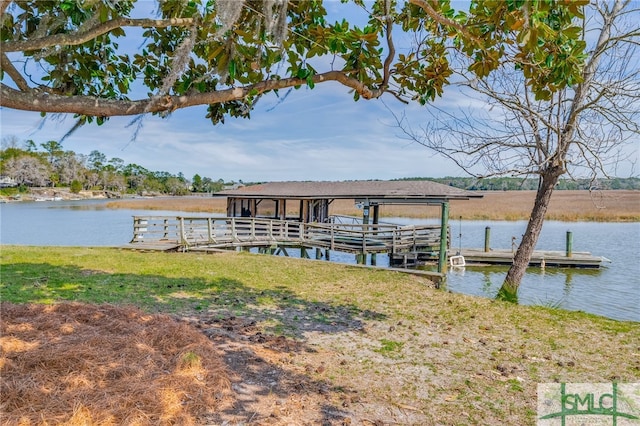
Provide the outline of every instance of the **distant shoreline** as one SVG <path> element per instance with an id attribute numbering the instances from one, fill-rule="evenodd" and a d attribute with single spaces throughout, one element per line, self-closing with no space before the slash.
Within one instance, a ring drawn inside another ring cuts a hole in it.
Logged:
<path id="1" fill-rule="evenodd" d="M 67 188 L 50 187 L 52 188 L 43 187 L 45 188 L 33 188 L 27 193 L 21 193 L 14 196 L 0 196 L 0 202 L 42 201 L 65 201 L 74 200 L 97 199 L 104 199 L 121 198 L 120 194 L 114 192 L 102 190 L 84 190 L 77 193 L 73 193 Z"/>
<path id="2" fill-rule="evenodd" d="M 555 190 L 545 219 L 571 222 L 578 221 L 609 222 L 640 222 L 640 190 L 607 190 L 590 192 L 585 190 Z M 107 208 L 117 208 L 178 211 L 225 214 L 226 209 L 226 198 L 206 195 L 172 196 L 163 195 L 140 197 L 130 195 L 120 198 L 119 194 L 103 191 L 82 191 L 78 194 L 72 193 L 66 188 L 38 188 L 27 194 L 23 194 L 17 199 L 2 198 L 2 202 L 27 201 L 51 201 L 97 199 L 113 199 L 105 204 Z M 450 206 L 450 219 L 514 221 L 519 220 L 527 220 L 535 199 L 535 191 L 521 190 L 517 191 L 478 191 L 484 198 L 465 201 L 451 201 Z M 394 205 L 381 206 L 380 217 L 437 218 L 440 214 L 438 206 Z M 330 214 L 359 216 L 363 213 L 355 207 L 353 200 L 335 200 L 330 207 Z"/>
<path id="3" fill-rule="evenodd" d="M 584 190 L 559 190 L 554 192 L 545 220 L 612 222 L 640 222 L 640 191 L 630 190 L 610 190 L 591 192 Z M 535 191 L 478 191 L 484 198 L 465 201 L 454 201 L 450 203 L 450 219 L 477 220 L 504 220 L 511 221 L 528 219 L 535 197 Z M 120 208 L 198 212 L 225 213 L 226 205 L 226 197 L 185 196 L 187 197 L 163 197 L 122 199 L 111 201 L 105 205 L 109 208 Z M 433 206 L 393 205 L 381 207 L 381 217 L 433 218 L 439 217 L 439 208 Z M 357 216 L 363 213 L 356 208 L 352 200 L 335 200 L 330 207 L 330 213 Z"/>

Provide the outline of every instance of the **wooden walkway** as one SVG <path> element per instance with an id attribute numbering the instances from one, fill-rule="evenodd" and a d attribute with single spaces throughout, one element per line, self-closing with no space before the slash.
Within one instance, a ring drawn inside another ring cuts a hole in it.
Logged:
<path id="1" fill-rule="evenodd" d="M 433 252 L 439 250 L 440 238 L 440 227 L 435 225 L 405 226 L 386 224 L 367 225 L 359 223 L 347 223 L 343 221 L 328 223 L 305 223 L 272 219 L 236 217 L 186 217 L 164 216 L 134 216 L 133 237 L 127 247 L 140 250 L 172 249 L 181 251 L 215 249 L 228 249 L 242 247 L 274 248 L 279 247 L 290 247 L 313 248 L 360 254 L 385 253 L 394 253 L 406 251 L 423 252 Z"/>
<path id="2" fill-rule="evenodd" d="M 320 250 L 325 250 L 325 258 L 329 258 L 329 250 L 363 255 L 382 253 L 388 253 L 390 266 L 408 267 L 438 260 L 440 245 L 440 225 L 403 226 L 385 223 L 364 225 L 356 218 L 341 216 L 333 216 L 330 223 L 308 223 L 249 217 L 190 217 L 168 216 L 134 216 L 133 238 L 125 248 L 148 251 L 212 251 L 242 248 L 255 248 L 268 253 L 286 253 L 289 247 L 304 249 L 316 249 L 316 259 Z M 574 252 L 569 256 L 560 251 L 535 251 L 529 265 L 533 266 L 598 268 L 611 260 L 582 252 Z M 466 265 L 511 265 L 513 260 L 513 252 L 509 250 L 492 249 L 488 251 L 481 249 L 464 249 L 460 252 L 450 249 L 446 255 L 450 258 L 457 255 L 463 256 Z"/>

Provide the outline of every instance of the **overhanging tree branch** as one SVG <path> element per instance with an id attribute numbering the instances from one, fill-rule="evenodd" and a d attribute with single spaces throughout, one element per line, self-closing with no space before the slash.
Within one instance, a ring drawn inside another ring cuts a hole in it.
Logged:
<path id="1" fill-rule="evenodd" d="M 395 47 L 393 41 L 392 35 L 393 25 L 393 19 L 391 15 L 391 0 L 385 0 L 385 10 L 386 38 L 388 50 L 387 58 L 386 56 L 383 67 L 383 80 L 380 89 L 385 91 L 388 87 L 390 75 L 390 67 L 392 62 L 395 55 Z"/>
<path id="2" fill-rule="evenodd" d="M 39 38 L 2 42 L 1 47 L 4 52 L 20 52 L 32 50 L 38 50 L 56 46 L 69 46 L 80 45 L 117 28 L 126 27 L 150 27 L 163 28 L 173 26 L 192 26 L 195 22 L 195 18 L 176 18 L 156 20 L 152 19 L 136 19 L 120 17 L 94 26 L 80 32 L 75 32 L 51 35 Z"/>
<path id="3" fill-rule="evenodd" d="M 17 90 L 1 83 L 0 106 L 29 111 L 45 111 L 54 113 L 61 112 L 99 116 L 103 117 L 136 115 L 145 113 L 168 112 L 183 108 L 199 105 L 216 104 L 238 100 L 275 90 L 309 84 L 307 79 L 293 77 L 282 79 L 265 81 L 250 85 L 211 92 L 193 94 L 181 96 L 164 96 L 157 102 L 151 99 L 135 100 L 108 99 L 85 96 L 65 96 L 48 93 L 41 93 L 31 90 L 27 92 Z M 365 99 L 371 99 L 382 94 L 372 90 L 363 83 L 338 71 L 330 71 L 310 77 L 315 84 L 331 81 L 336 81 L 355 90 Z"/>

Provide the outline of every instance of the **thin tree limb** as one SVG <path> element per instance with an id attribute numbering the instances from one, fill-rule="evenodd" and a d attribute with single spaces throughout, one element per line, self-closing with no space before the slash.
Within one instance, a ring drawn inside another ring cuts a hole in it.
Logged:
<path id="1" fill-rule="evenodd" d="M 23 91 L 27 91 L 31 89 L 26 81 L 20 73 L 13 65 L 11 61 L 3 51 L 0 56 L 0 65 L 2 69 L 9 75 L 16 84 L 19 89 Z"/>
<path id="2" fill-rule="evenodd" d="M 172 26 L 192 26 L 195 22 L 195 18 L 175 18 L 158 20 L 150 19 L 137 19 L 120 17 L 94 26 L 80 32 L 67 33 L 51 35 L 35 39 L 20 40 L 14 41 L 6 41 L 1 43 L 2 52 L 12 52 L 32 50 L 38 50 L 55 46 L 72 46 L 82 44 L 117 28 L 124 27 L 151 27 L 162 28 Z"/>
<path id="3" fill-rule="evenodd" d="M 413 4 L 419 7 L 423 10 L 435 21 L 443 25 L 448 26 L 454 28 L 461 33 L 466 37 L 472 40 L 479 45 L 483 45 L 483 41 L 469 32 L 467 28 L 455 21 L 451 19 L 445 17 L 435 11 L 431 5 L 425 0 L 409 0 L 409 3 Z"/>

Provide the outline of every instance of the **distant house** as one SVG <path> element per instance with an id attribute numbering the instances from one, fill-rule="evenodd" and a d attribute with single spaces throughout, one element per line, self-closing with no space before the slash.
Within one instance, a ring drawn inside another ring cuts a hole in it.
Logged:
<path id="1" fill-rule="evenodd" d="M 13 178 L 8 176 L 3 175 L 1 176 L 0 177 L 0 188 L 14 187 L 18 186 L 18 185 L 17 181 Z"/>
<path id="2" fill-rule="evenodd" d="M 224 191 L 231 190 L 236 190 L 246 186 L 242 183 L 225 183 L 223 189 Z"/>

